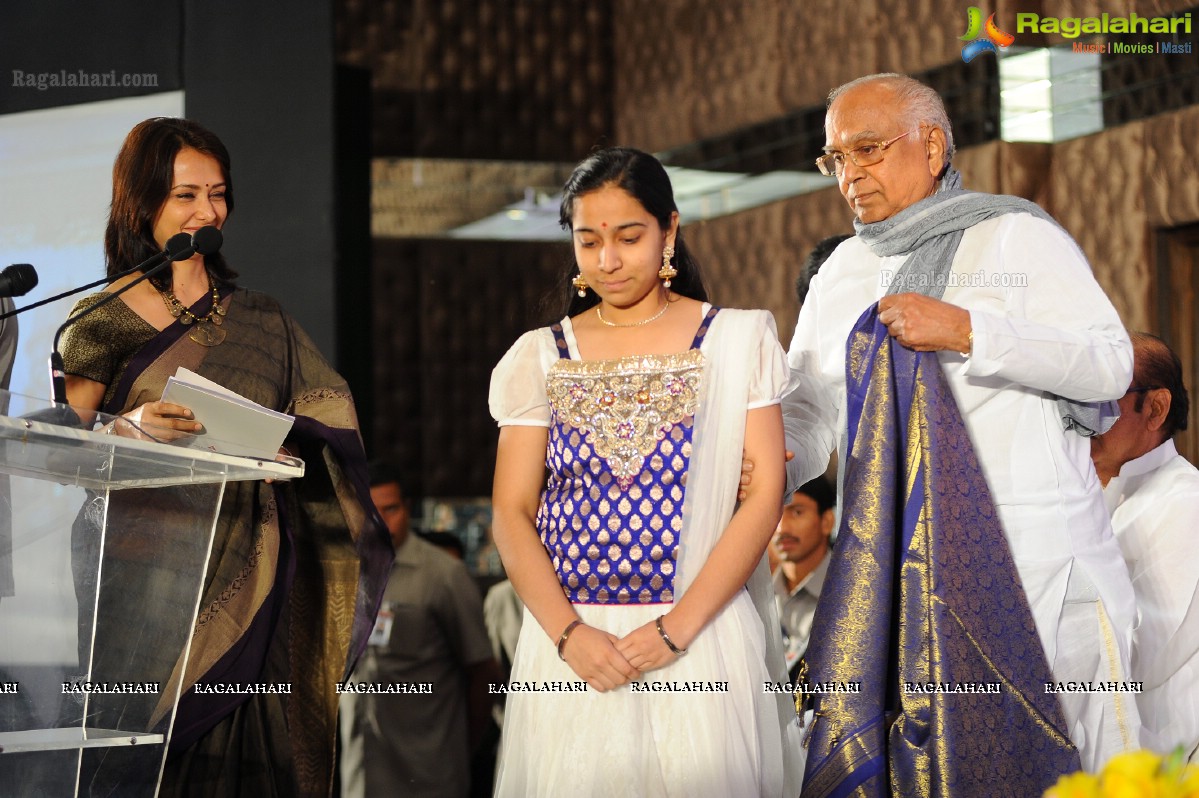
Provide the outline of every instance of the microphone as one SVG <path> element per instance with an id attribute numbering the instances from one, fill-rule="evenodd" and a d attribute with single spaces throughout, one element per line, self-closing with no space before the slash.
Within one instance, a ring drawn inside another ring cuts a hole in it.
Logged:
<path id="1" fill-rule="evenodd" d="M 202 255 L 206 255 L 213 254 L 220 250 L 223 243 L 223 235 L 218 228 L 211 226 L 200 227 L 192 237 L 192 245 L 195 251 Z M 181 258 L 173 258 L 177 260 Z"/>
<path id="2" fill-rule="evenodd" d="M 67 327 L 116 298 L 129 289 L 161 271 L 172 262 L 189 259 L 197 253 L 204 255 L 212 254 L 220 250 L 224 238 L 218 228 L 208 226 L 200 228 L 194 235 L 179 233 L 169 239 L 163 251 L 123 274 L 143 269 L 155 261 L 159 262 L 128 283 L 83 311 L 67 319 L 58 329 L 53 339 L 50 361 L 52 400 L 56 405 L 66 406 L 65 367 L 58 347 L 61 336 Z"/>
<path id="3" fill-rule="evenodd" d="M 162 252 L 158 253 L 131 270 L 126 270 L 126 273 L 139 270 L 156 265 L 160 262 L 175 261 L 186 259 L 195 254 L 195 250 L 191 246 L 193 237 L 185 233 L 179 233 L 169 238 Z"/>
<path id="4" fill-rule="evenodd" d="M 7 267 L 0 273 L 0 297 L 15 297 L 24 295 L 37 286 L 39 280 L 36 271 L 31 264 L 15 264 Z"/>

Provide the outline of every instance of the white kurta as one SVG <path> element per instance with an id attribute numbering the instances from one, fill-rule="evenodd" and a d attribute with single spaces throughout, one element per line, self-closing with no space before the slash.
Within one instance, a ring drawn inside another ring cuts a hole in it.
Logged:
<path id="1" fill-rule="evenodd" d="M 1026 214 L 1010 214 L 980 223 L 965 231 L 942 299 L 971 311 L 973 354 L 937 353 L 970 434 L 991 490 L 1051 668 L 1057 681 L 1121 681 L 1126 673 L 1135 607 L 1132 588 L 1108 519 L 1085 437 L 1065 432 L 1055 400 L 1047 392 L 1083 402 L 1118 398 L 1131 380 L 1132 349 L 1122 323 L 1074 242 L 1056 226 Z M 789 352 L 792 383 L 785 401 L 788 447 L 797 454 L 789 469 L 789 484 L 798 484 L 823 471 L 829 455 L 845 428 L 845 343 L 860 314 L 884 295 L 906 255 L 879 258 L 856 236 L 839 246 L 810 285 Z M 1084 767 L 1094 770 L 1113 754 L 1136 744 L 1139 723 L 1132 697 L 1073 693 L 1060 696 L 1072 739 L 1079 746 Z"/>
<path id="2" fill-rule="evenodd" d="M 1144 682 L 1144 692 L 1136 697 L 1143 724 L 1141 746 L 1166 754 L 1181 744 L 1192 762 L 1199 762 L 1199 541 L 1196 526 L 1199 521 L 1199 470 L 1178 453 L 1171 439 L 1125 465 L 1103 490 L 1116 535 L 1129 568 L 1141 617 L 1133 638 L 1132 678 Z"/>

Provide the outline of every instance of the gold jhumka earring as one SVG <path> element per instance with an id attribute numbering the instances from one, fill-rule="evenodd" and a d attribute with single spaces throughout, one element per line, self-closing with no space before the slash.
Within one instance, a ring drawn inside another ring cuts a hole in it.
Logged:
<path id="1" fill-rule="evenodd" d="M 677 276 L 678 270 L 670 263 L 675 253 L 674 247 L 668 244 L 664 248 L 662 254 L 662 266 L 658 274 L 659 278 L 663 280 L 663 287 L 670 288 L 672 279 Z"/>

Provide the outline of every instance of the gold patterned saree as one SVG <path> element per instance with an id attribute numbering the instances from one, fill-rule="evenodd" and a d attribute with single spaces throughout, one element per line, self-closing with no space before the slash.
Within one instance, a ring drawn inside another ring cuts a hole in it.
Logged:
<path id="1" fill-rule="evenodd" d="M 1061 774 L 1079 769 L 1079 760 L 1055 697 L 1043 686 L 1052 679 L 1016 568 L 966 428 L 935 353 L 916 353 L 893 341 L 871 307 L 854 326 L 847 343 L 848 440 L 840 530 L 813 624 L 808 660 L 816 716 L 810 734 L 803 798 L 858 796 L 933 796 L 974 798 L 1040 795 Z"/>

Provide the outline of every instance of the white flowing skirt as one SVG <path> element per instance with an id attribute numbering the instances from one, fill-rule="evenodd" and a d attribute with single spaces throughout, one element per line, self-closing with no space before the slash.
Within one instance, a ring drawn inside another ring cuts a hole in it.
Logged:
<path id="1" fill-rule="evenodd" d="M 551 688 L 582 681 L 557 654 L 556 648 L 526 609 L 509 685 L 544 689 L 508 693 L 494 795 L 509 798 L 588 796 L 647 798 L 751 798 L 756 795 L 777 798 L 782 795 L 784 746 L 778 720 L 776 696 L 764 690 L 769 681 L 764 662 L 764 631 L 748 595 L 742 590 L 693 642 L 687 653 L 660 669 L 644 674 L 639 683 L 604 693 L 594 691 L 560 692 Z M 584 623 L 621 637 L 669 610 L 669 605 L 575 606 Z"/>

